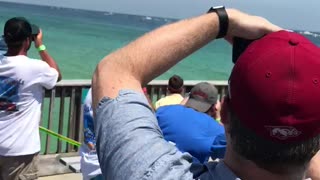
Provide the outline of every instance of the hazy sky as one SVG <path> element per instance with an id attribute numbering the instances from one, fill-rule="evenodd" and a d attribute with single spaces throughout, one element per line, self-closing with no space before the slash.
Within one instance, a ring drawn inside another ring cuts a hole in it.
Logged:
<path id="1" fill-rule="evenodd" d="M 68 7 L 86 9 L 104 11 L 108 11 L 132 14 L 166 17 L 183 18 L 189 17 L 200 14 L 208 10 L 211 5 L 224 5 L 228 7 L 233 7 L 247 12 L 265 17 L 271 21 L 285 28 L 294 29 L 298 29 L 320 31 L 320 0 L 156 0 L 80 0 L 0 0 L 1 1 L 16 2 L 38 4 L 64 7 Z"/>

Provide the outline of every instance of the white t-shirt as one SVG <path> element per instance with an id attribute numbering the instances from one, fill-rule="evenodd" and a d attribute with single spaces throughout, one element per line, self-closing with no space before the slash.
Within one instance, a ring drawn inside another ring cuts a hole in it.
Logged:
<path id="1" fill-rule="evenodd" d="M 8 57 L 0 55 L 0 155 L 5 156 L 15 156 L 33 154 L 40 151 L 40 143 L 39 126 L 41 115 L 41 106 L 43 98 L 43 87 L 49 89 L 53 88 L 56 84 L 58 76 L 58 72 L 49 66 L 46 62 L 39 60 L 31 59 L 23 55 Z"/>

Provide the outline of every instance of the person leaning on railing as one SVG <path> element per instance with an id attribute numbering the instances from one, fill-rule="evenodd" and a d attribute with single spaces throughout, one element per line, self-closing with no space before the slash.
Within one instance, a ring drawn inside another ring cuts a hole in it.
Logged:
<path id="1" fill-rule="evenodd" d="M 61 78 L 61 73 L 55 61 L 49 54 L 42 41 L 43 35 L 42 31 L 36 26 L 30 24 L 25 18 L 17 17 L 8 20 L 5 24 L 3 37 L 8 48 L 6 53 L 0 56 L 0 179 L 10 180 L 17 179 L 37 179 L 38 166 L 38 155 L 40 151 L 40 143 L 39 126 L 41 114 L 41 105 L 43 101 L 43 88 L 52 89 Z M 30 59 L 27 54 L 33 42 L 42 60 Z"/>
<path id="2" fill-rule="evenodd" d="M 164 139 L 175 144 L 180 151 L 190 153 L 194 158 L 194 162 L 198 162 L 203 163 L 208 161 L 210 157 L 213 159 L 224 157 L 226 145 L 226 141 L 225 132 L 223 126 L 215 119 L 217 114 L 219 114 L 220 104 L 218 103 L 218 91 L 215 86 L 206 82 L 200 82 L 193 87 L 190 92 L 189 98 L 185 105 L 178 104 L 176 105 L 169 105 L 160 107 L 156 112 L 156 117 L 160 128 L 163 134 Z"/>
<path id="3" fill-rule="evenodd" d="M 210 13 L 164 26 L 146 34 L 128 45 L 105 57 L 98 65 L 95 71 L 92 82 L 93 92 L 93 106 L 95 107 L 96 121 L 97 149 L 101 168 L 105 179 L 129 180 L 144 179 L 221 179 L 225 180 L 244 179 L 248 180 L 255 179 L 263 180 L 304 179 L 307 168 L 313 166 L 311 159 L 320 148 L 320 85 L 319 64 L 320 51 L 316 46 L 303 37 L 294 33 L 283 31 L 277 26 L 260 17 L 249 15 L 233 9 L 219 8 L 211 8 Z M 142 92 L 141 85 L 147 83 L 214 39 L 224 37 L 231 42 L 234 36 L 249 39 L 262 38 L 254 42 L 240 57 L 236 64 L 230 77 L 230 93 L 222 104 L 222 117 L 227 139 L 227 145 L 225 158 L 218 162 L 210 162 L 204 165 L 192 166 L 192 157 L 187 153 L 182 153 L 173 145 L 165 141 L 157 123 L 154 114 Z"/>

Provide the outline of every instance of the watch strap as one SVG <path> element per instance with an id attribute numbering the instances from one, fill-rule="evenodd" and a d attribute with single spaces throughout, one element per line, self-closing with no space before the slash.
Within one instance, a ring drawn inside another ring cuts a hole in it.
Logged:
<path id="1" fill-rule="evenodd" d="M 229 20 L 228 15 L 226 11 L 224 6 L 220 6 L 216 7 L 211 7 L 208 12 L 208 13 L 215 12 L 217 13 L 219 20 L 219 31 L 217 37 L 216 37 L 217 39 L 225 37 L 227 35 L 229 24 Z"/>

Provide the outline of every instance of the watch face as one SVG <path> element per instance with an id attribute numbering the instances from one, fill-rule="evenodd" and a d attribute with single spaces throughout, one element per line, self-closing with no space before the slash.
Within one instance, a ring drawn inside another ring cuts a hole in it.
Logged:
<path id="1" fill-rule="evenodd" d="M 226 8 L 223 6 L 217 6 L 213 7 L 213 9 L 217 9 Z"/>
<path id="2" fill-rule="evenodd" d="M 216 12 L 216 10 L 221 9 L 225 9 L 225 7 L 223 6 L 214 6 L 216 7 L 212 7 L 208 10 L 208 14 L 210 12 Z"/>

